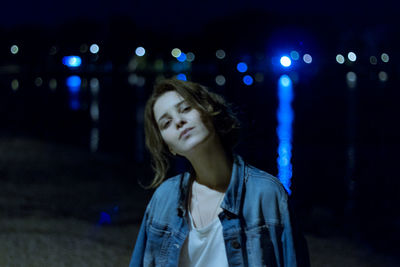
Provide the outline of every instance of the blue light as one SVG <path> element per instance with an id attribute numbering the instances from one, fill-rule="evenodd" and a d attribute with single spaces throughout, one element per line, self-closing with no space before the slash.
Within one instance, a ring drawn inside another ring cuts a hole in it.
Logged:
<path id="1" fill-rule="evenodd" d="M 185 74 L 180 73 L 180 74 L 177 75 L 177 78 L 178 80 L 187 81 L 187 78 Z"/>
<path id="2" fill-rule="evenodd" d="M 291 60 L 290 58 L 286 56 L 282 56 L 280 60 L 281 65 L 285 67 L 289 67 L 291 64 Z"/>
<path id="3" fill-rule="evenodd" d="M 181 62 L 184 62 L 185 61 L 187 57 L 185 53 L 181 52 L 182 53 L 178 56 L 180 57 L 177 57 L 177 60 Z"/>
<path id="4" fill-rule="evenodd" d="M 279 104 L 277 112 L 277 116 L 278 124 L 276 131 L 279 139 L 277 165 L 278 163 L 278 177 L 282 183 L 289 194 L 291 194 L 290 185 L 291 185 L 292 171 L 291 156 L 292 158 L 292 125 L 294 118 L 294 112 L 291 103 L 294 97 L 292 85 L 292 82 L 289 76 L 283 74 L 278 81 L 278 94 Z"/>
<path id="5" fill-rule="evenodd" d="M 64 56 L 62 60 L 63 64 L 71 68 L 75 68 L 80 66 L 82 62 L 81 58 L 78 56 Z"/>
<path id="6" fill-rule="evenodd" d="M 237 64 L 237 70 L 242 73 L 246 72 L 248 68 L 247 64 L 243 62 L 241 62 Z"/>
<path id="7" fill-rule="evenodd" d="M 100 225 L 105 224 L 110 224 L 111 222 L 111 217 L 108 213 L 104 212 L 101 212 L 100 215 L 99 223 Z"/>
<path id="8" fill-rule="evenodd" d="M 141 56 L 140 57 L 145 55 L 145 49 L 143 47 L 139 47 L 137 48 L 136 48 L 135 52 L 137 56 Z"/>
<path id="9" fill-rule="evenodd" d="M 67 78 L 66 83 L 68 87 L 78 88 L 78 92 L 79 90 L 80 85 L 81 87 L 81 78 L 79 76 L 73 75 L 75 76 L 71 76 Z"/>
<path id="10" fill-rule="evenodd" d="M 253 84 L 253 78 L 249 75 L 245 75 L 243 78 L 243 82 L 247 85 L 249 86 Z"/>

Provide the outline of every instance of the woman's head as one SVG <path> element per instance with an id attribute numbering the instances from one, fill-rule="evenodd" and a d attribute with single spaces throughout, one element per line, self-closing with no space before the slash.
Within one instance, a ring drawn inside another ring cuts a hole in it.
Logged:
<path id="1" fill-rule="evenodd" d="M 165 178 L 168 169 L 171 152 L 184 156 L 197 146 L 214 134 L 219 138 L 225 151 L 231 153 L 239 138 L 239 129 L 240 125 L 238 120 L 232 111 L 229 104 L 219 95 L 209 91 L 206 87 L 196 83 L 182 81 L 175 79 L 168 79 L 162 81 L 155 86 L 151 95 L 146 104 L 145 111 L 145 132 L 146 146 L 150 152 L 152 157 L 152 167 L 155 172 L 155 177 L 149 187 L 157 187 Z M 183 131 L 188 129 L 192 130 L 185 135 L 179 136 Z M 193 137 L 189 136 L 193 133 Z"/>

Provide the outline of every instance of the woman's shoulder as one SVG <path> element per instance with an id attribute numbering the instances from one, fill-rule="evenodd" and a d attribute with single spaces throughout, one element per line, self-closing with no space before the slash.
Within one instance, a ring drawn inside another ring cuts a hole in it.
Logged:
<path id="1" fill-rule="evenodd" d="M 285 191 L 284 187 L 279 179 L 273 175 L 269 173 L 251 165 L 247 164 L 248 169 L 246 187 L 254 187 L 254 189 L 259 190 L 265 192 L 269 192 L 273 191 L 277 194 L 286 194 L 286 189 Z"/>

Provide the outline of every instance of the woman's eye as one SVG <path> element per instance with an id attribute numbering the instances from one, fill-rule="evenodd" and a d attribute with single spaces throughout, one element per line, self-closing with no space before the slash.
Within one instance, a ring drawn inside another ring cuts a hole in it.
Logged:
<path id="1" fill-rule="evenodd" d="M 163 128 L 165 128 L 169 125 L 169 121 L 168 121 L 164 124 Z"/>
<path id="2" fill-rule="evenodd" d="M 183 111 L 187 111 L 191 109 L 191 107 L 189 106 L 185 108 L 184 107 Z"/>

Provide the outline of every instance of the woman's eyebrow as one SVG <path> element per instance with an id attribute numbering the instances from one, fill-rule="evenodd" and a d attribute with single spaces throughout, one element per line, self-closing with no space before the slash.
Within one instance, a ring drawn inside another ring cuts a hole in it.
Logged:
<path id="1" fill-rule="evenodd" d="M 182 101 L 178 103 L 175 105 L 173 106 L 176 108 L 180 106 L 180 105 L 186 101 L 187 100 L 182 100 Z M 163 118 L 167 116 L 167 113 L 164 113 L 158 120 L 159 123 Z"/>

